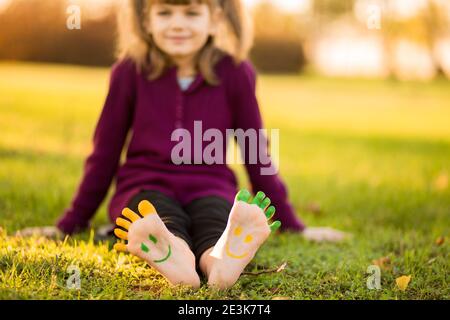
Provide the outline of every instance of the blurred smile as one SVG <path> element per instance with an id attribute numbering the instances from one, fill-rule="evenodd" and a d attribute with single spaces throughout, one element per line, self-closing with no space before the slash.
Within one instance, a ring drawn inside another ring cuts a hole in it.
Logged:
<path id="1" fill-rule="evenodd" d="M 181 43 L 189 40 L 193 37 L 185 36 L 170 36 L 165 38 L 170 41 L 172 42 L 179 43 Z"/>

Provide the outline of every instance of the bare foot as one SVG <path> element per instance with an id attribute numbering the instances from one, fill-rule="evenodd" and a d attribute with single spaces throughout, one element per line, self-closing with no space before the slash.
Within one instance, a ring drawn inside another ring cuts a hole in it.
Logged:
<path id="1" fill-rule="evenodd" d="M 226 229 L 210 254 L 214 259 L 209 273 L 208 284 L 221 289 L 229 288 L 236 282 L 246 266 L 253 258 L 260 247 L 266 240 L 271 232 L 280 227 L 281 223 L 277 220 L 269 226 L 268 221 L 275 212 L 275 208 L 270 206 L 270 199 L 266 197 L 263 192 L 258 192 L 252 201 L 250 201 L 251 195 L 247 190 L 241 190 L 237 195 L 231 211 Z"/>
<path id="2" fill-rule="evenodd" d="M 164 224 L 158 215 L 153 205 L 148 201 L 145 200 L 139 203 L 138 209 L 142 217 L 137 214 L 128 208 L 126 208 L 122 211 L 122 215 L 128 219 L 118 218 L 116 221 L 117 226 L 121 227 L 114 230 L 115 235 L 121 239 L 128 240 L 128 244 L 120 243 L 116 243 L 114 247 L 117 251 L 129 252 L 134 255 L 144 260 L 158 271 L 173 285 L 183 284 L 197 288 L 200 286 L 200 280 L 195 268 L 195 257 L 184 240 L 173 235 Z"/>

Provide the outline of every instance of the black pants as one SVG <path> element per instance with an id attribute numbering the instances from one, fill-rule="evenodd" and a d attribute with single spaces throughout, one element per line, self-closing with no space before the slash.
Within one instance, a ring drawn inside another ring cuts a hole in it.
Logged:
<path id="1" fill-rule="evenodd" d="M 128 206 L 133 211 L 138 212 L 138 204 L 143 200 L 148 200 L 153 204 L 159 216 L 170 232 L 186 241 L 195 255 L 198 265 L 201 255 L 209 248 L 214 246 L 219 239 L 226 227 L 232 204 L 220 197 L 214 196 L 203 197 L 192 201 L 184 207 L 176 200 L 158 191 L 142 190 L 131 199 Z"/>

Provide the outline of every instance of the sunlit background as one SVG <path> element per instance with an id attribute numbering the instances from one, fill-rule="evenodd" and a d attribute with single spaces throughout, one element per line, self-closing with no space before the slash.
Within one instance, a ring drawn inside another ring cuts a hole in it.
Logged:
<path id="1" fill-rule="evenodd" d="M 428 81 L 440 77 L 450 77 L 450 1 L 440 0 L 244 0 L 254 17 L 256 42 L 251 56 L 258 69 L 263 72 L 314 72 L 329 76 L 370 77 Z M 0 59 L 41 61 L 93 65 L 110 65 L 114 59 L 115 11 L 121 0 L 39 0 L 0 0 Z M 68 14 L 64 11 L 70 3 L 80 5 L 82 12 L 82 30 L 69 30 L 64 26 Z"/>

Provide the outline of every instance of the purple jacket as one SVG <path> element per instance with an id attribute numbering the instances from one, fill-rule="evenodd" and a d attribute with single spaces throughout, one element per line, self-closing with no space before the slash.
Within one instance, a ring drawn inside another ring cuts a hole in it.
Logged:
<path id="1" fill-rule="evenodd" d="M 133 195 L 142 189 L 156 190 L 174 198 L 184 205 L 197 198 L 214 195 L 223 197 L 232 203 L 237 192 L 237 183 L 235 175 L 226 164 L 174 164 L 171 157 L 172 149 L 180 142 L 171 140 L 172 132 L 178 128 L 186 128 L 194 138 L 194 121 L 202 121 L 203 132 L 210 128 L 215 128 L 221 131 L 225 137 L 225 129 L 261 129 L 263 125 L 255 93 L 256 75 L 253 67 L 250 62 L 246 61 L 237 66 L 230 56 L 224 56 L 215 67 L 216 73 L 221 83 L 217 86 L 209 86 L 199 73 L 186 91 L 181 91 L 177 81 L 177 67 L 171 67 L 158 79 L 151 81 L 147 80 L 144 74 L 137 72 L 134 63 L 130 60 L 119 61 L 112 68 L 109 91 L 95 131 L 92 152 L 85 162 L 84 174 L 76 194 L 71 204 L 57 224 L 58 228 L 69 234 L 79 231 L 89 226 L 89 222 L 104 199 L 113 179 L 116 178 L 116 189 L 108 208 L 110 219 L 114 222 Z M 252 192 L 263 191 L 271 200 L 276 209 L 275 219 L 282 221 L 282 229 L 303 230 L 304 226 L 296 216 L 289 201 L 286 187 L 278 175 L 260 175 L 260 168 L 265 166 L 259 163 L 249 165 L 246 160 L 246 167 L 252 186 Z M 125 161 L 120 165 L 121 154 L 129 132 L 131 133 Z M 204 142 L 203 149 L 211 142 Z"/>

